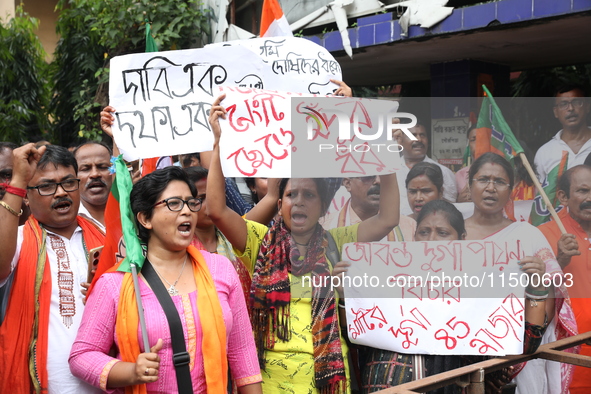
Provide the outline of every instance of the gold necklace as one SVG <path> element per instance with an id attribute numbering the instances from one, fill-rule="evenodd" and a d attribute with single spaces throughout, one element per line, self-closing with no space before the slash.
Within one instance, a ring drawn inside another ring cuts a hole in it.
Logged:
<path id="1" fill-rule="evenodd" d="M 175 296 L 180 294 L 176 288 L 175 287 L 180 279 L 184 270 L 187 260 L 187 255 L 185 255 L 185 259 L 182 268 L 178 277 L 174 283 L 172 284 L 162 275 L 161 275 L 153 264 L 152 265 L 157 274 L 159 275 L 161 279 L 165 281 L 169 286 L 167 290 L 168 292 L 171 296 Z"/>

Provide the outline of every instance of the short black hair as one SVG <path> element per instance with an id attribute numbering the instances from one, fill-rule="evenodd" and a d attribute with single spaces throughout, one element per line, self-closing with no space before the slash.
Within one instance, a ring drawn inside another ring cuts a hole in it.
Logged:
<path id="1" fill-rule="evenodd" d="M 254 188 L 255 186 L 255 178 L 253 177 L 245 177 L 244 180 L 246 185 L 250 188 Z"/>
<path id="2" fill-rule="evenodd" d="M 257 194 L 255 190 L 256 186 L 256 182 L 254 177 L 246 177 L 242 179 L 244 179 L 245 183 L 249 190 L 251 194 L 252 199 L 255 204 L 259 202 L 259 199 Z"/>
<path id="3" fill-rule="evenodd" d="M 431 163 L 423 161 L 416 164 L 412 167 L 407 175 L 405 182 L 405 185 L 408 189 L 408 186 L 411 180 L 419 176 L 423 175 L 427 176 L 432 183 L 436 186 L 437 190 L 441 193 L 443 189 L 444 180 L 443 179 L 443 174 L 441 169 L 438 165 Z"/>
<path id="4" fill-rule="evenodd" d="M 77 162 L 73 154 L 65 148 L 61 146 L 55 145 L 45 145 L 46 149 L 39 161 L 37 165 L 37 169 L 42 169 L 46 168 L 48 164 L 53 164 L 57 168 L 58 166 L 69 167 L 73 167 L 76 174 L 77 174 L 78 170 Z"/>
<path id="5" fill-rule="evenodd" d="M 98 141 L 87 141 L 78 145 L 73 151 L 75 157 L 78 151 L 78 150 L 84 146 L 93 144 L 102 146 L 103 147 L 108 151 L 110 156 L 114 155 L 113 154 L 112 148 L 108 145 L 102 142 Z"/>
<path id="6" fill-rule="evenodd" d="M 171 181 L 177 180 L 187 183 L 193 197 L 197 197 L 197 191 L 193 182 L 190 181 L 186 173 L 180 167 L 170 166 L 165 168 L 157 170 L 145 176 L 135 183 L 130 194 L 131 206 L 138 232 L 138 236 L 144 242 L 148 242 L 150 235 L 150 231 L 141 225 L 137 218 L 137 214 L 141 212 L 145 213 L 147 218 L 151 218 L 153 213 L 154 207 L 161 197 L 163 192 L 168 186 Z"/>
<path id="7" fill-rule="evenodd" d="M 422 221 L 429 215 L 438 212 L 443 213 L 449 223 L 457 232 L 459 237 L 466 233 L 464 219 L 462 213 L 452 204 L 444 200 L 432 200 L 424 205 L 420 211 L 417 218 L 417 229 Z"/>
<path id="8" fill-rule="evenodd" d="M 188 167 L 182 169 L 187 175 L 190 181 L 194 183 L 198 182 L 199 181 L 208 177 L 208 169 L 202 167 L 196 166 L 192 167 Z"/>
<path id="9" fill-rule="evenodd" d="M 471 185 L 476 174 L 484 164 L 490 163 L 499 165 L 503 168 L 507 175 L 509 179 L 509 188 L 513 190 L 514 182 L 514 171 L 512 165 L 504 158 L 497 154 L 491 152 L 487 152 L 482 155 L 472 163 L 470 167 L 468 180 L 470 185 Z"/>
<path id="10" fill-rule="evenodd" d="M 587 92 L 585 88 L 582 84 L 567 82 L 563 82 L 556 85 L 556 86 L 554 90 L 554 97 L 558 96 L 556 95 L 576 90 L 580 90 L 585 98 L 586 96 L 587 98 Z"/>
<path id="11" fill-rule="evenodd" d="M 321 216 L 325 216 L 333 196 L 329 193 L 328 186 L 326 179 L 322 178 L 309 178 L 315 182 L 319 196 L 321 200 L 322 205 L 321 210 Z M 287 184 L 293 178 L 283 178 L 279 185 L 279 195 L 282 200 Z"/>
<path id="12" fill-rule="evenodd" d="M 562 190 L 565 194 L 567 198 L 570 198 L 570 191 L 572 176 L 577 170 L 585 168 L 586 169 L 591 170 L 591 166 L 584 164 L 582 165 L 578 165 L 571 168 L 564 172 L 559 178 L 557 186 L 557 190 Z"/>
<path id="13" fill-rule="evenodd" d="M 179 155 L 180 163 L 183 168 L 189 168 L 191 164 L 192 159 L 195 158 L 200 162 L 201 162 L 200 158 L 200 154 L 199 152 L 195 152 L 193 153 L 183 154 Z"/>

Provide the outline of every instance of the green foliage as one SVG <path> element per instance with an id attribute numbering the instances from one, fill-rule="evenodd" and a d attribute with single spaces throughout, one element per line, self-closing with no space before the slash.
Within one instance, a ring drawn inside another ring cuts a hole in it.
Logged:
<path id="1" fill-rule="evenodd" d="M 0 79 L 0 139 L 20 143 L 30 140 L 45 139 L 51 139 L 47 132 L 49 124 L 46 111 L 50 91 L 47 85 L 47 65 L 44 60 L 45 54 L 38 38 L 34 32 L 40 22 L 23 11 L 19 6 L 16 10 L 16 16 L 10 20 L 7 26 L 0 25 L 0 68 L 2 72 Z"/>
<path id="2" fill-rule="evenodd" d="M 208 21 L 197 0 L 184 0 L 165 2 L 142 0 L 60 0 L 57 5 L 60 15 L 57 25 L 57 31 L 61 38 L 56 49 L 53 67 L 53 77 L 55 88 L 51 109 L 54 114 L 56 131 L 61 137 L 59 143 L 67 145 L 79 138 L 97 140 L 101 138 L 98 115 L 102 107 L 108 104 L 108 76 L 110 59 L 119 55 L 144 52 L 146 20 L 151 22 L 153 35 L 160 50 L 186 49 L 200 46 L 203 33 L 207 33 L 209 29 Z"/>
<path id="3" fill-rule="evenodd" d="M 552 97 L 557 86 L 561 84 L 574 84 L 582 85 L 588 90 L 591 86 L 591 64 L 586 64 L 582 65 L 575 65 L 569 66 L 530 70 L 522 72 L 512 87 L 513 96 L 520 97 Z"/>
<path id="4" fill-rule="evenodd" d="M 100 109 L 93 106 L 98 82 L 95 82 L 93 88 L 89 88 L 89 81 L 96 81 L 95 72 L 104 66 L 104 49 L 99 44 L 99 37 L 91 31 L 91 27 L 85 21 L 89 10 L 72 6 L 63 10 L 60 14 L 57 26 L 57 32 L 61 37 L 54 53 L 54 62 L 52 63 L 54 91 L 50 106 L 54 119 L 55 134 L 59 137 L 57 143 L 66 146 L 80 138 L 80 131 L 86 131 L 83 137 L 90 139 L 98 139 L 99 132 L 96 126 L 98 113 Z"/>
<path id="5" fill-rule="evenodd" d="M 160 50 L 179 49 L 197 47 L 200 43 L 200 32 L 208 29 L 207 19 L 200 10 L 200 3 L 195 0 L 168 1 L 130 0 L 60 0 L 57 8 L 63 12 L 74 8 L 79 15 L 77 22 L 84 23 L 97 39 L 99 45 L 104 48 L 110 57 L 131 53 L 143 52 L 145 47 L 145 24 L 146 20 L 151 22 L 154 36 Z"/>

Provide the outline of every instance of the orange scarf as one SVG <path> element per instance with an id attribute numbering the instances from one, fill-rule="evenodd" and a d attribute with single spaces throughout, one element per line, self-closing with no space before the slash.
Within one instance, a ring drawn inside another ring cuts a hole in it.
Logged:
<path id="1" fill-rule="evenodd" d="M 226 351 L 226 329 L 221 307 L 215 286 L 203 255 L 193 246 L 188 246 L 187 251 L 191 257 L 195 281 L 197 288 L 197 303 L 203 335 L 201 350 L 203 355 L 205 376 L 208 394 L 226 392 L 228 371 Z M 126 273 L 122 282 L 116 322 L 116 329 L 121 357 L 123 361 L 136 363 L 137 356 L 141 353 L 138 334 L 139 317 L 131 273 Z M 147 394 L 146 384 L 141 385 L 129 386 L 125 389 L 126 394 Z M 115 271 L 115 267 L 109 271 Z"/>
<path id="2" fill-rule="evenodd" d="M 49 316 L 51 297 L 51 271 L 47 262 L 46 245 L 46 231 L 42 228 L 34 217 L 31 215 L 24 226 L 24 237 L 11 291 L 5 319 L 0 329 L 0 370 L 3 376 L 0 380 L 0 393 L 47 393 L 48 387 L 46 363 L 47 359 Z M 88 250 L 102 245 L 105 239 L 96 226 L 78 215 L 78 225 L 82 228 L 84 241 Z"/>

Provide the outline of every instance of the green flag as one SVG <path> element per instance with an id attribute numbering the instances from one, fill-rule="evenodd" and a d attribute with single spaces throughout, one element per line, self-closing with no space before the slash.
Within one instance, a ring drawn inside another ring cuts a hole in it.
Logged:
<path id="1" fill-rule="evenodd" d="M 119 266 L 118 271 L 125 272 L 131 272 L 130 264 L 135 264 L 140 271 L 144 261 L 144 257 L 139 238 L 138 239 L 133 213 L 131 209 L 130 196 L 131 190 L 133 186 L 131 176 L 121 154 L 115 161 L 115 166 L 116 172 L 115 181 L 112 187 L 113 194 L 119 202 L 121 221 L 121 226 L 126 252 L 126 257 Z"/>
<path id="2" fill-rule="evenodd" d="M 130 195 L 133 185 L 131 176 L 121 155 L 115 160 L 115 169 L 116 173 L 115 180 L 112 187 L 112 193 L 119 205 L 121 224 L 121 229 L 125 246 L 126 256 L 119 266 L 118 271 L 127 272 L 131 272 L 130 264 L 135 264 L 140 272 L 144 260 L 144 256 L 140 241 L 138 237 L 133 214 L 131 208 Z M 157 44 L 151 34 L 151 26 L 146 19 L 146 47 L 145 52 L 158 52 Z"/>
<path id="3" fill-rule="evenodd" d="M 158 47 L 156 42 L 152 36 L 151 33 L 151 25 L 146 19 L 146 41 L 145 52 L 158 52 Z"/>
<path id="4" fill-rule="evenodd" d="M 515 156 L 524 151 L 505 120 L 502 113 L 488 89 L 483 84 L 483 88 L 486 94 L 482 104 L 477 123 L 476 158 L 484 153 L 491 152 L 498 154 L 512 163 Z"/>

